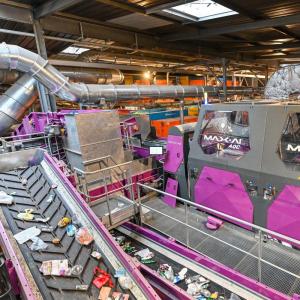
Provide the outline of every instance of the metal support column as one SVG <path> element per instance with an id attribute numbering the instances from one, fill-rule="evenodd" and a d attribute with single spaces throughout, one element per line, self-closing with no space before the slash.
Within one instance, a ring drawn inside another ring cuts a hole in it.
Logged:
<path id="1" fill-rule="evenodd" d="M 51 111 L 55 111 L 57 110 L 56 105 L 56 101 L 54 95 L 49 94 L 48 90 L 41 84 L 39 83 L 37 84 L 38 88 L 39 96 L 41 103 L 41 107 L 43 112 Z M 33 27 L 37 48 L 39 56 L 40 55 L 45 59 L 47 59 L 47 52 L 42 28 L 39 20 L 34 19 L 33 23 Z"/>
<path id="2" fill-rule="evenodd" d="M 184 100 L 180 100 L 180 124 L 184 124 Z"/>
<path id="3" fill-rule="evenodd" d="M 222 58 L 223 72 L 223 86 L 224 98 L 224 102 L 228 101 L 227 100 L 227 62 L 226 58 Z"/>
<path id="4" fill-rule="evenodd" d="M 268 65 L 266 66 L 265 75 L 265 87 L 268 81 L 269 74 Z"/>

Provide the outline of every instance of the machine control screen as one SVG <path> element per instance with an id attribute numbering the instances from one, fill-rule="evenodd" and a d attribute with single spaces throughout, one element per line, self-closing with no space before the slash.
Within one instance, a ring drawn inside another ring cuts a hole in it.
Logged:
<path id="1" fill-rule="evenodd" d="M 150 155 L 162 155 L 163 153 L 163 147 L 151 146 L 150 149 Z"/>
<path id="2" fill-rule="evenodd" d="M 208 155 L 214 155 L 220 157 L 227 157 L 236 159 L 240 159 L 246 153 L 250 150 L 249 133 L 249 117 L 247 111 L 206 111 L 202 124 L 198 142 L 203 152 Z"/>

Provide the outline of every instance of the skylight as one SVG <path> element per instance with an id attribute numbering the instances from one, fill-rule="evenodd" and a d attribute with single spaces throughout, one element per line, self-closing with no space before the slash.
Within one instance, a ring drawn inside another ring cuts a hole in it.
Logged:
<path id="1" fill-rule="evenodd" d="M 165 11 L 172 14 L 195 21 L 203 21 L 223 17 L 238 14 L 237 12 L 230 9 L 215 2 L 211 0 L 198 0 L 192 2 L 172 7 L 172 8 L 164 10 Z"/>
<path id="2" fill-rule="evenodd" d="M 79 47 L 70 46 L 68 47 L 62 51 L 62 53 L 69 54 L 78 55 L 82 54 L 82 53 L 87 51 L 91 49 Z"/>

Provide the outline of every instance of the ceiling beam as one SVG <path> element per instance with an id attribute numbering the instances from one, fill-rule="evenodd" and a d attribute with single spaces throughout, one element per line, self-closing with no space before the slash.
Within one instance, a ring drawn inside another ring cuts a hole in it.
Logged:
<path id="1" fill-rule="evenodd" d="M 178 58 L 176 59 L 168 57 L 162 57 L 152 56 L 141 54 L 143 55 L 139 55 L 135 53 L 134 52 L 129 54 L 127 53 L 115 51 L 113 50 L 108 52 L 104 51 L 95 50 L 91 50 L 81 54 L 79 59 L 81 60 L 92 61 L 102 60 L 106 58 L 115 59 L 116 61 L 124 59 L 128 60 L 132 59 L 133 60 L 137 60 L 146 62 L 159 63 L 167 65 L 168 64 L 184 64 L 192 58 L 193 59 L 197 59 L 192 57 L 191 56 L 189 60 L 185 59 L 180 59 Z"/>
<path id="2" fill-rule="evenodd" d="M 252 52 L 269 50 L 273 50 L 290 49 L 295 49 L 300 48 L 300 42 L 287 42 L 289 43 L 284 43 L 272 45 L 265 45 L 257 46 L 249 47 L 251 46 L 245 47 L 237 47 L 229 50 L 225 49 L 224 50 L 225 53 L 247 52 Z"/>
<path id="3" fill-rule="evenodd" d="M 296 24 L 300 23 L 300 14 L 295 14 L 295 15 L 279 17 L 270 19 L 262 20 L 235 25 L 226 26 L 215 28 L 193 30 L 193 32 L 186 32 L 186 30 L 178 33 L 173 34 L 169 34 L 162 36 L 162 39 L 169 41 L 188 40 L 196 39 L 196 40 L 207 37 L 219 35 L 239 32 L 243 31 L 274 27 L 275 26 L 287 25 L 292 24 Z"/>
<path id="4" fill-rule="evenodd" d="M 200 58 L 205 55 L 217 55 L 217 51 L 213 49 L 209 53 L 209 49 L 201 50 L 201 56 L 200 53 L 200 49 L 197 45 L 188 43 L 181 44 L 175 43 L 161 42 L 158 37 L 152 34 L 126 29 L 123 27 L 105 22 L 96 21 L 85 18 L 83 18 L 70 14 L 60 12 L 55 14 L 55 16 L 48 16 L 41 19 L 41 23 L 43 30 L 53 32 L 71 35 L 70 44 L 77 38 L 79 43 L 87 38 L 98 39 L 103 41 L 102 45 L 111 41 L 115 42 L 123 46 L 127 46 L 137 52 L 150 52 L 161 53 L 170 56 L 186 56 Z M 31 9 L 28 7 L 19 9 L 18 7 L 0 3 L 0 19 L 11 20 L 15 22 L 23 21 L 26 23 L 32 24 Z M 48 34 L 47 39 L 52 39 Z M 62 42 L 70 42 L 65 40 Z"/>
<path id="5" fill-rule="evenodd" d="M 189 3 L 194 1 L 196 0 L 176 0 L 178 1 L 173 1 L 163 4 L 151 7 L 147 9 L 146 10 L 146 14 L 151 14 L 159 12 L 165 9 L 168 9 L 173 7 L 176 6 Z"/>
<path id="6" fill-rule="evenodd" d="M 53 14 L 59 11 L 65 10 L 66 9 L 72 6 L 80 3 L 84 1 L 82 0 L 49 0 L 34 8 L 33 9 L 33 13 L 35 18 L 37 19 L 45 17 Z"/>
<path id="7" fill-rule="evenodd" d="M 241 14 L 254 20 L 263 20 L 268 18 L 263 14 L 259 12 L 252 8 L 250 9 L 252 10 L 246 9 L 235 3 L 231 3 L 231 1 L 221 0 L 216 0 L 214 1 L 218 3 Z M 271 28 L 281 33 L 282 34 L 287 35 L 293 38 L 298 39 L 299 39 L 299 36 L 294 33 L 285 26 L 276 26 Z"/>
<path id="8" fill-rule="evenodd" d="M 134 4 L 131 4 L 123 2 L 119 2 L 111 0 L 96 0 L 97 2 L 108 5 L 121 9 L 135 13 L 138 13 L 145 14 L 145 10 L 144 8 Z"/>
<path id="9" fill-rule="evenodd" d="M 292 54 L 283 55 L 277 54 L 279 55 L 271 55 L 257 56 L 255 60 L 258 61 L 276 60 L 283 62 L 284 62 L 285 59 L 296 58 L 294 59 L 299 59 L 300 57 L 300 53 L 290 53 Z"/>
<path id="10" fill-rule="evenodd" d="M 137 51 L 145 49 L 154 50 L 161 50 L 168 51 L 169 55 L 178 51 L 184 54 L 201 57 L 207 55 L 219 56 L 218 50 L 207 47 L 201 48 L 196 44 L 192 43 L 174 43 L 160 40 L 157 36 L 149 33 L 144 33 L 123 28 L 117 25 L 115 26 L 107 22 L 99 22 L 95 23 L 79 20 L 73 15 L 62 13 L 60 13 L 55 16 L 46 17 L 41 20 L 42 26 L 44 30 L 58 32 L 77 36 L 82 39 L 87 38 L 93 38 L 102 40 L 107 42 L 112 41 L 132 47 Z"/>
<path id="11" fill-rule="evenodd" d="M 26 8 L 18 7 L 14 7 L 2 4 L 0 4 L 0 19 L 5 20 L 23 23 L 28 24 L 32 24 L 33 22 L 32 14 L 30 10 Z"/>
<path id="12" fill-rule="evenodd" d="M 202 59 L 206 56 L 220 57 L 220 51 L 205 46 L 201 49 L 196 43 L 176 43 L 163 41 L 158 37 L 152 34 L 141 32 L 137 30 L 127 29 L 120 26 L 85 18 L 70 14 L 59 12 L 52 16 L 48 16 L 41 19 L 41 24 L 44 31 L 48 31 L 56 33 L 66 34 L 70 37 L 70 41 L 64 41 L 72 44 L 74 40 L 78 40 L 79 43 L 88 38 L 102 40 L 102 45 L 111 41 L 125 47 L 129 47 L 137 52 L 145 52 L 165 53 L 169 56 L 187 56 L 194 57 L 197 59 Z M 21 22 L 14 13 L 19 4 L 11 4 L 13 1 L 5 2 L 7 4 L 0 3 L 0 18 L 1 20 L 1 14 L 7 6 L 13 8 L 6 15 L 2 16 L 5 19 L 9 18 L 16 22 Z M 31 15 L 31 6 L 27 6 L 18 11 L 22 14 L 20 19 L 32 24 L 32 20 L 25 17 Z M 251 61 L 255 57 L 249 56 L 243 56 L 244 61 Z M 235 60 L 236 59 L 235 55 L 228 55 L 228 58 Z M 48 34 L 47 39 L 52 39 Z"/>
<path id="13" fill-rule="evenodd" d="M 90 63 L 82 61 L 61 60 L 57 59 L 49 59 L 49 63 L 55 66 L 60 67 L 75 67 L 86 68 L 107 69 L 116 69 L 116 68 L 123 71 L 139 71 L 143 72 L 147 70 L 154 72 L 168 73 L 177 74 L 191 74 L 191 75 L 200 73 L 199 72 L 199 70 L 195 71 L 180 70 L 176 70 L 171 68 L 158 68 L 141 66 L 127 65 L 122 64 L 102 63 Z"/>

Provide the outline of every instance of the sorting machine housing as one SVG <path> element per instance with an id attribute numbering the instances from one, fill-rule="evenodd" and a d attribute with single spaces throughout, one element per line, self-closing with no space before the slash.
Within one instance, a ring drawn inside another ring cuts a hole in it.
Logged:
<path id="1" fill-rule="evenodd" d="M 171 194 L 175 194 L 186 199 L 189 197 L 188 182 L 187 183 L 188 173 L 187 164 L 190 145 L 197 122 L 179 125 L 170 128 L 168 137 L 167 142 L 165 158 L 164 167 L 164 174 L 165 190 Z"/>
<path id="2" fill-rule="evenodd" d="M 296 239 L 300 240 L 300 181 L 300 104 L 295 104 L 258 102 L 260 103 L 242 102 L 231 104 L 223 104 L 203 105 L 200 112 L 199 119 L 190 148 L 188 164 L 192 200 L 199 204 L 224 213 L 248 222 L 253 223 Z M 244 227 L 251 228 L 238 224 Z"/>

